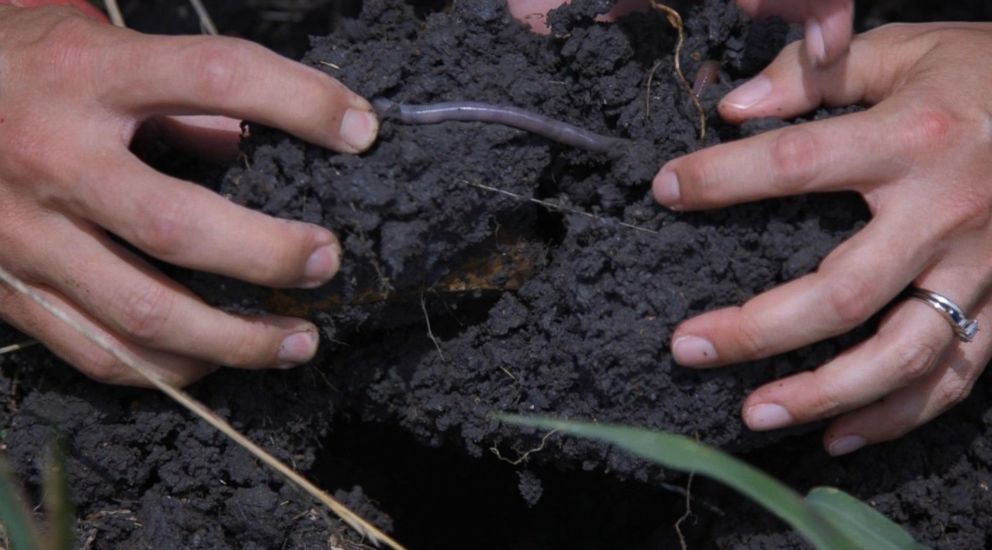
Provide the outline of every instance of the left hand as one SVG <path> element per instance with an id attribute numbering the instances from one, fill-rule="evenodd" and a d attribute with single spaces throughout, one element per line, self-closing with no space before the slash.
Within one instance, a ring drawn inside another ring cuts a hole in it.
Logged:
<path id="1" fill-rule="evenodd" d="M 725 97 L 719 106 L 722 116 L 733 123 L 759 117 L 791 118 L 821 105 L 871 104 L 869 110 L 786 128 L 733 143 L 723 144 L 668 162 L 653 181 L 656 200 L 679 211 L 712 208 L 773 197 L 814 192 L 855 191 L 864 196 L 873 217 L 869 225 L 829 254 L 817 271 L 755 297 L 742 306 L 712 311 L 682 323 L 673 336 L 673 355 L 680 364 L 693 367 L 714 367 L 772 356 L 849 331 L 875 314 L 910 285 L 942 293 L 978 320 L 980 330 L 973 343 L 958 342 L 948 322 L 930 306 L 916 300 L 900 301 L 882 321 L 875 335 L 812 372 L 799 373 L 757 389 L 743 403 L 743 418 L 751 429 L 768 430 L 838 416 L 824 434 L 824 445 L 833 456 L 848 453 L 865 445 L 893 439 L 925 423 L 965 398 L 992 355 L 992 301 L 987 294 L 992 280 L 992 102 L 992 24 L 941 23 L 921 25 L 889 25 L 855 38 L 848 55 L 828 67 L 815 66 L 799 43 L 791 44 L 763 73 Z"/>

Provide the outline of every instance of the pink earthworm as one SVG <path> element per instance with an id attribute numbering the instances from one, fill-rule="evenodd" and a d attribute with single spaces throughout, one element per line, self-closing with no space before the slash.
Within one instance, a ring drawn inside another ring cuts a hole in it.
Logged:
<path id="1" fill-rule="evenodd" d="M 585 150 L 598 153 L 621 153 L 630 144 L 628 140 L 602 135 L 532 112 L 517 107 L 501 106 L 469 101 L 448 102 L 420 105 L 400 104 L 384 98 L 378 98 L 371 101 L 375 109 L 383 118 L 393 119 L 406 124 L 433 124 L 448 121 L 481 122 L 496 123 L 527 131 L 561 143 Z"/>
<path id="2" fill-rule="evenodd" d="M 698 99 L 701 95 L 704 89 L 708 86 L 719 81 L 720 63 L 718 60 L 710 59 L 702 63 L 696 73 L 692 87 L 692 94 Z"/>

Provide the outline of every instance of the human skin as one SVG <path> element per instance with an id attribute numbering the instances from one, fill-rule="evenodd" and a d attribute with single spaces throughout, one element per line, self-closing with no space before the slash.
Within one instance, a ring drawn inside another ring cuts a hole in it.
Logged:
<path id="1" fill-rule="evenodd" d="M 869 444 L 894 439 L 927 422 L 966 397 L 992 355 L 992 302 L 987 294 L 992 280 L 992 187 L 988 182 L 992 101 L 987 83 L 992 76 L 992 24 L 939 23 L 922 25 L 890 25 L 856 37 L 847 55 L 830 67 L 814 66 L 799 44 L 789 45 L 765 71 L 721 100 L 719 111 L 726 120 L 737 123 L 757 117 L 794 117 L 822 105 L 867 104 L 866 111 L 790 127 L 702 150 L 667 163 L 652 182 L 658 202 L 679 211 L 717 208 L 761 199 L 812 192 L 854 191 L 862 195 L 873 215 L 869 224 L 826 257 L 815 272 L 760 295 L 741 306 L 712 311 L 684 322 L 673 334 L 673 355 L 680 364 L 702 369 L 770 357 L 853 329 L 881 310 L 910 285 L 940 292 L 978 319 L 980 329 L 974 342 L 958 342 L 948 322 L 933 308 L 917 300 L 900 300 L 884 317 L 875 335 L 814 371 L 797 374 L 763 386 L 747 397 L 742 408 L 743 419 L 752 430 L 768 430 L 834 417 L 822 440 L 830 455 L 843 455 Z"/>
<path id="2" fill-rule="evenodd" d="M 804 42 L 807 54 L 815 64 L 826 65 L 838 59 L 846 52 L 852 36 L 853 0 L 737 0 L 738 7 L 751 17 L 762 18 L 775 15 L 792 22 L 804 24 L 806 37 Z M 507 0 L 509 10 L 517 19 L 526 23 L 537 33 L 546 34 L 550 32 L 546 24 L 546 15 L 548 11 L 561 5 L 568 0 Z M 600 19 L 607 22 L 630 12 L 650 9 L 649 0 L 617 0 L 615 6 Z"/>
<path id="3" fill-rule="evenodd" d="M 672 336 L 672 353 L 678 364 L 699 368 L 716 367 L 773 356 L 849 331 L 880 311 L 910 285 L 937 291 L 954 301 L 979 322 L 979 334 L 970 344 L 958 341 L 946 320 L 930 306 L 915 300 L 901 300 L 884 316 L 875 335 L 817 369 L 767 384 L 745 398 L 741 415 L 752 430 L 770 430 L 834 417 L 822 440 L 830 455 L 844 455 L 872 443 L 894 439 L 929 421 L 967 397 L 992 355 L 992 301 L 987 294 L 992 280 L 992 186 L 988 185 L 990 134 L 988 127 L 992 104 L 987 85 L 992 75 L 992 25 L 945 23 L 922 25 L 892 25 L 861 35 L 848 46 L 837 26 L 850 20 L 850 2 L 806 2 L 738 0 L 742 8 L 757 16 L 776 12 L 793 20 L 821 16 L 823 37 L 835 36 L 841 46 L 825 45 L 830 64 L 824 63 L 810 43 L 808 22 L 806 40 L 788 46 L 764 72 L 722 99 L 719 114 L 731 124 L 762 117 L 790 118 L 824 105 L 841 106 L 861 103 L 871 108 L 863 112 L 795 126 L 707 149 L 668 162 L 653 180 L 653 195 L 662 204 L 679 211 L 715 208 L 761 199 L 812 192 L 855 191 L 863 196 L 872 214 L 871 223 L 828 255 L 816 272 L 759 295 L 743 305 L 710 312 L 683 322 Z"/>
<path id="4" fill-rule="evenodd" d="M 337 271 L 342 251 L 334 235 L 320 226 L 272 218 L 234 204 L 202 187 L 153 171 L 128 149 L 136 133 L 217 148 L 215 152 L 230 152 L 230 120 L 248 119 L 283 129 L 313 143 L 350 154 L 364 150 L 373 142 L 379 125 L 369 103 L 323 73 L 285 59 L 257 45 L 231 38 L 149 36 L 105 24 L 97 13 L 62 7 L 23 8 L 0 4 L 0 225 L 0 263 L 51 302 L 154 366 L 165 379 L 179 385 L 191 383 L 221 365 L 242 368 L 292 367 L 310 360 L 317 347 L 317 328 L 305 321 L 288 317 L 232 315 L 208 306 L 118 242 L 111 234 L 153 257 L 172 264 L 275 287 L 315 287 L 327 281 Z M 31 335 L 92 378 L 108 383 L 144 385 L 140 377 L 7 286 L 0 285 L 0 318 Z M 228 118 L 198 119 L 186 115 L 220 115 Z"/>

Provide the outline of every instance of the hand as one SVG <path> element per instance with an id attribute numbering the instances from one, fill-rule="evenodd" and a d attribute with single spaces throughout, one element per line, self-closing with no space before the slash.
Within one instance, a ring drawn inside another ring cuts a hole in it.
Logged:
<path id="1" fill-rule="evenodd" d="M 805 47 L 807 54 L 816 64 L 825 65 L 834 62 L 846 52 L 851 40 L 854 8 L 852 0 L 737 0 L 738 6 L 751 17 L 779 16 L 791 22 L 805 24 Z M 570 0 L 507 0 L 509 10 L 515 18 L 529 25 L 533 31 L 539 34 L 546 34 L 550 32 L 546 24 L 547 12 L 568 2 Z M 627 14 L 648 9 L 650 5 L 649 0 L 617 0 L 609 12 L 600 18 L 601 21 L 610 21 Z"/>
<path id="2" fill-rule="evenodd" d="M 508 9 L 516 19 L 529 25 L 532 31 L 539 34 L 546 35 L 551 32 L 545 21 L 548 12 L 570 1 L 571 0 L 507 0 Z M 612 21 L 617 18 L 635 11 L 644 10 L 649 6 L 647 0 L 617 0 L 610 10 L 597 20 L 604 21 Z"/>
<path id="3" fill-rule="evenodd" d="M 853 0 L 737 0 L 738 6 L 751 17 L 758 18 L 776 15 L 793 23 L 804 23 L 805 29 L 804 47 L 808 56 L 815 64 L 824 65 L 832 63 L 841 57 L 848 49 L 853 33 L 853 19 L 854 9 Z"/>
<path id="4" fill-rule="evenodd" d="M 229 38 L 147 36 L 98 22 L 73 9 L 48 7 L 28 9 L 0 6 L 0 235 L 0 263 L 54 303 L 134 353 L 156 365 L 167 380 L 180 385 L 190 383 L 220 365 L 245 368 L 288 367 L 310 360 L 317 347 L 317 331 L 312 324 L 296 319 L 273 316 L 251 317 L 228 314 L 210 307 L 112 239 L 110 233 L 165 262 L 277 287 L 315 287 L 336 273 L 342 251 L 333 234 L 319 226 L 272 218 L 236 205 L 199 186 L 157 173 L 128 151 L 129 143 L 143 121 L 155 119 L 173 139 L 204 139 L 203 131 L 169 115 L 211 114 L 248 119 L 279 127 L 317 144 L 352 153 L 366 149 L 375 137 L 378 125 L 368 103 L 323 73 L 284 59 L 254 44 Z M 0 285 L 0 317 L 39 340 L 89 376 L 112 384 L 142 384 L 141 378 L 8 287 Z"/>
<path id="5" fill-rule="evenodd" d="M 790 46 L 760 75 L 725 97 L 718 108 L 731 123 L 757 117 L 793 117 L 821 105 L 869 104 L 867 111 L 804 124 L 709 148 L 668 163 L 655 178 L 652 189 L 658 201 L 679 211 L 712 208 L 777 196 L 847 190 L 861 193 L 873 216 L 867 226 L 831 253 L 815 272 L 753 298 L 742 306 L 709 312 L 683 323 L 673 335 L 673 355 L 682 366 L 711 367 L 768 357 L 849 331 L 880 310 L 910 284 L 944 294 L 978 320 L 981 330 L 973 343 L 958 342 L 946 320 L 927 304 L 914 300 L 900 301 L 882 321 L 876 335 L 814 371 L 798 374 L 758 388 L 743 404 L 743 418 L 751 429 L 768 430 L 840 415 L 825 432 L 824 443 L 831 455 L 845 454 L 867 444 L 893 439 L 928 421 L 966 397 L 992 354 L 992 302 L 987 294 L 992 280 L 992 186 L 989 181 L 991 95 L 987 84 L 992 75 L 992 24 L 890 25 L 855 38 L 849 55 L 827 68 L 814 67 L 796 43 Z"/>

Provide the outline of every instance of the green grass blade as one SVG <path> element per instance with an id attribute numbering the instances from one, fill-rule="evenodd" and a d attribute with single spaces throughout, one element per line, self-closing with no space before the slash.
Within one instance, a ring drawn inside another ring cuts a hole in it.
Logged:
<path id="1" fill-rule="evenodd" d="M 862 548 L 813 510 L 799 494 L 770 476 L 725 453 L 698 443 L 687 437 L 625 426 L 575 422 L 511 415 L 495 415 L 502 421 L 512 424 L 559 431 L 581 437 L 595 439 L 610 443 L 639 456 L 670 468 L 713 478 L 739 491 L 781 518 L 820 550 L 844 550 Z"/>
<path id="2" fill-rule="evenodd" d="M 812 490 L 806 497 L 807 503 L 829 522 L 846 534 L 849 538 L 862 547 L 881 550 L 920 550 L 928 548 L 916 542 L 910 534 L 901 527 L 867 504 L 836 488 L 820 487 Z"/>
<path id="3" fill-rule="evenodd" d="M 68 477 L 65 467 L 65 460 L 61 445 L 56 438 L 51 445 L 46 467 L 43 491 L 45 508 L 48 521 L 48 535 L 45 545 L 45 550 L 71 550 L 74 545 L 73 525 L 75 517 L 75 513 L 70 494 Z"/>
<path id="4" fill-rule="evenodd" d="M 0 456 L 0 521 L 12 550 L 41 550 L 40 537 L 32 518 L 20 495 L 21 492 L 6 461 Z"/>

